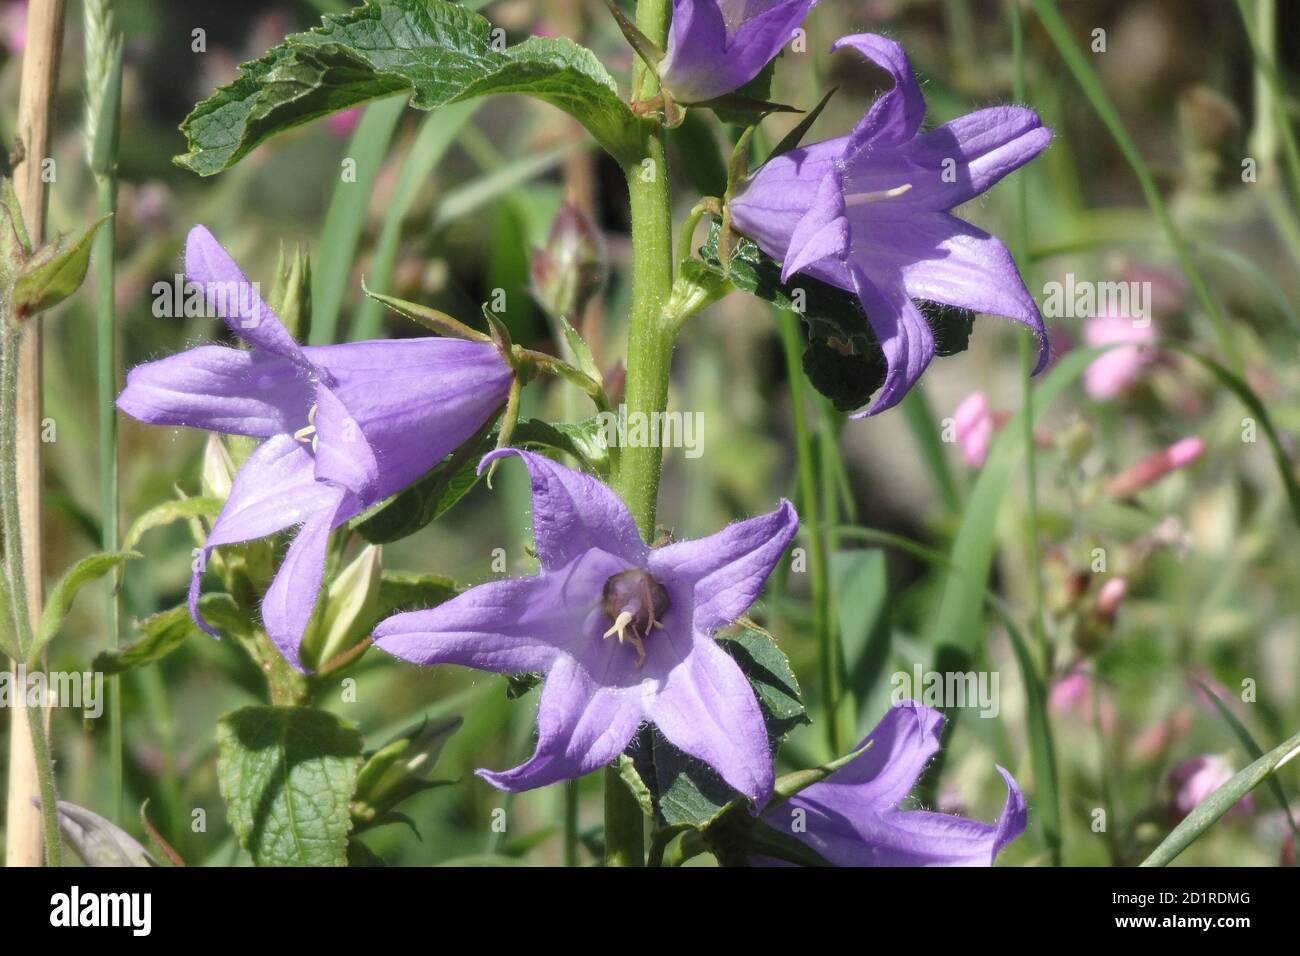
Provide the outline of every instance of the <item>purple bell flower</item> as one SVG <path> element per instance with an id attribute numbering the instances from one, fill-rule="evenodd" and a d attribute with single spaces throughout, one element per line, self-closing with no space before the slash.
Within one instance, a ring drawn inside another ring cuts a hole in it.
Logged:
<path id="1" fill-rule="evenodd" d="M 662 85 L 680 102 L 690 104 L 712 100 L 738 89 L 755 78 L 780 52 L 817 0 L 675 0 L 666 55 L 659 68 Z"/>
<path id="2" fill-rule="evenodd" d="M 935 354 L 934 336 L 914 299 L 1013 318 L 1038 334 L 1041 344 L 1037 372 L 1047 364 L 1048 352 L 1042 317 L 1008 250 L 998 239 L 951 214 L 952 209 L 979 195 L 1043 151 L 1053 136 L 1033 111 L 1020 107 L 993 107 L 968 114 L 923 134 L 919 132 L 925 113 L 925 101 L 901 45 L 880 35 L 864 34 L 842 38 L 834 48 L 852 47 L 892 75 L 895 86 L 878 99 L 851 135 L 814 144 L 778 156 L 759 169 L 730 204 L 732 225 L 783 264 L 783 281 L 803 273 L 857 295 L 886 358 L 888 375 L 867 415 L 895 406 L 922 374 Z"/>
<path id="3" fill-rule="evenodd" d="M 519 767 L 503 772 L 477 771 L 490 784 L 507 791 L 525 790 L 585 775 L 619 757 L 643 721 L 650 721 L 679 749 L 711 766 L 730 785 L 761 808 L 773 789 L 773 762 L 762 713 L 749 683 L 734 660 L 714 641 L 713 633 L 746 613 L 797 530 L 797 515 L 787 501 L 774 512 L 734 524 L 707 538 L 648 548 L 625 505 L 602 482 L 532 453 L 505 448 L 484 457 L 480 470 L 504 455 L 519 455 L 531 474 L 535 543 L 542 570 L 536 577 L 494 581 L 479 585 L 432 609 L 395 614 L 375 628 L 375 644 L 395 656 L 421 665 L 456 664 L 496 673 L 545 672 L 538 712 L 538 742 L 534 755 Z"/>
<path id="4" fill-rule="evenodd" d="M 148 424 L 188 426 L 264 439 L 235 475 L 230 494 L 202 549 L 189 589 L 189 607 L 200 628 L 217 637 L 199 613 L 200 582 L 207 555 L 216 546 L 256 539 L 297 526 L 298 531 L 264 597 L 261 612 L 265 630 L 284 658 L 300 670 L 299 648 L 320 589 L 329 535 L 335 528 L 415 481 L 478 432 L 505 402 L 514 374 L 492 344 L 428 337 L 301 348 L 258 295 L 256 290 L 206 228 L 196 225 L 187 238 L 185 265 L 189 282 L 202 290 L 207 304 L 250 349 L 205 345 L 132 369 L 116 404 L 125 413 Z"/>
<path id="5" fill-rule="evenodd" d="M 836 866 L 990 866 L 1002 848 L 1022 834 L 1027 824 L 1025 799 L 1009 772 L 997 767 L 1007 786 L 1007 799 L 997 824 L 987 824 L 944 813 L 899 809 L 929 761 L 939 750 L 943 714 L 913 701 L 904 701 L 892 708 L 860 746 L 871 746 L 845 766 L 763 814 L 764 822 L 797 838 Z"/>

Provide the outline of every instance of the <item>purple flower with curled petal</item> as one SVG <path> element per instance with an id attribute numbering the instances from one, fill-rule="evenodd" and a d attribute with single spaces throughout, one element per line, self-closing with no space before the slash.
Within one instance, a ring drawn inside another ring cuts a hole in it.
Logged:
<path id="1" fill-rule="evenodd" d="M 301 348 L 263 301 L 230 257 L 205 228 L 196 225 L 187 238 L 185 266 L 189 283 L 202 290 L 207 304 L 250 349 L 205 345 L 133 368 L 116 403 L 123 412 L 148 424 L 189 426 L 264 439 L 235 476 L 230 493 L 204 545 L 189 588 L 189 609 L 200 627 L 217 637 L 199 613 L 200 582 L 207 554 L 216 546 L 252 540 L 295 527 L 299 529 L 264 597 L 261 612 L 266 632 L 284 657 L 300 670 L 299 647 L 319 593 L 329 535 L 335 528 L 418 479 L 479 431 L 504 404 L 514 375 L 493 344 L 428 337 Z"/>
<path id="2" fill-rule="evenodd" d="M 852 47 L 892 75 L 895 86 L 877 100 L 851 135 L 793 150 L 766 163 L 730 203 L 732 225 L 783 264 L 783 280 L 802 273 L 856 294 L 886 358 L 888 375 L 867 415 L 893 407 L 920 377 L 935 353 L 934 336 L 914 299 L 1008 317 L 1036 331 L 1042 344 L 1036 372 L 1046 364 L 1048 353 L 1042 318 L 1007 249 L 998 239 L 951 214 L 951 210 L 981 193 L 1043 151 L 1053 136 L 1033 111 L 1019 107 L 994 107 L 968 114 L 925 133 L 919 133 L 925 110 L 924 99 L 901 45 L 875 34 L 844 37 L 834 47 Z"/>
<path id="3" fill-rule="evenodd" d="M 817 0 L 675 0 L 666 56 L 660 65 L 661 84 L 681 103 L 699 103 L 714 99 L 737 89 L 754 79 L 781 50 Z"/>
<path id="4" fill-rule="evenodd" d="M 929 759 L 939 751 L 943 715 L 914 701 L 904 701 L 892 708 L 860 746 L 871 746 L 844 767 L 762 814 L 766 823 L 798 838 L 835 866 L 990 866 L 1002 848 L 1023 833 L 1028 819 L 1024 797 L 1009 772 L 997 767 L 1007 786 L 1007 798 L 998 824 L 992 825 L 938 812 L 899 809 L 899 804 L 910 793 Z"/>
<path id="5" fill-rule="evenodd" d="M 746 612 L 797 530 L 798 519 L 788 501 L 772 513 L 734 524 L 707 538 L 648 549 L 625 505 L 601 482 L 528 452 L 505 448 L 484 457 L 480 469 L 505 454 L 522 457 L 531 476 L 535 541 L 541 569 L 536 577 L 494 581 L 473 588 L 434 609 L 395 614 L 375 628 L 375 644 L 395 656 L 421 665 L 456 664 L 498 673 L 545 672 L 539 705 L 537 750 L 527 762 L 507 772 L 477 771 L 499 790 L 520 791 L 578 777 L 614 760 L 627 746 L 643 721 L 650 721 L 679 749 L 711 766 L 732 787 L 761 807 L 773 790 L 773 762 L 761 710 L 747 678 L 711 635 Z"/>

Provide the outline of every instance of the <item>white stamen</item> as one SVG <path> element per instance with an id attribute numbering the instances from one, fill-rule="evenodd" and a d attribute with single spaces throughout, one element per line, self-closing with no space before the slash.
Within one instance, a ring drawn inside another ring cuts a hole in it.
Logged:
<path id="1" fill-rule="evenodd" d="M 904 194 L 912 188 L 912 184 L 908 183 L 886 190 L 854 194 L 846 197 L 846 205 L 851 206 L 862 205 L 887 199 L 895 198 Z"/>

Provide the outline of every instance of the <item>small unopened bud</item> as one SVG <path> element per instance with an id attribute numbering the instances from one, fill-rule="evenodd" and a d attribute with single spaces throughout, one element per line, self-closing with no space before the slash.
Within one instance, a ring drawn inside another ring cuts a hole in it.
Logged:
<path id="1" fill-rule="evenodd" d="M 329 586 L 319 621 L 303 642 L 301 655 L 304 665 L 313 668 L 323 666 L 364 639 L 375 623 L 382 575 L 382 547 L 369 544 L 355 559 L 336 576 Z"/>
<path id="2" fill-rule="evenodd" d="M 1205 449 L 1204 441 L 1198 437 L 1191 437 L 1180 441 L 1147 458 L 1113 478 L 1108 487 L 1109 494 L 1114 497 L 1125 497 L 1150 486 L 1169 474 L 1188 465 L 1199 457 Z"/>
<path id="3" fill-rule="evenodd" d="M 463 724 L 460 716 L 437 721 L 427 721 L 410 729 L 369 756 L 359 772 L 353 800 L 352 812 L 354 819 L 364 826 L 379 819 L 402 800 L 433 785 L 427 779 L 447 740 Z"/>
<path id="4" fill-rule="evenodd" d="M 1098 614 L 1108 619 L 1114 618 L 1127 592 L 1127 580 L 1122 577 L 1113 577 L 1104 584 L 1098 593 L 1096 607 Z"/>
<path id="5" fill-rule="evenodd" d="M 221 435 L 214 432 L 209 434 L 205 447 L 201 476 L 202 495 L 222 501 L 227 499 L 231 489 L 236 468 L 229 452 Z"/>
<path id="6" fill-rule="evenodd" d="M 108 820 L 83 807 L 64 801 L 59 801 L 56 806 L 59 829 L 64 839 L 87 867 L 145 867 L 158 866 L 157 862 L 135 838 Z"/>
<path id="7" fill-rule="evenodd" d="M 531 291 L 538 303 L 552 316 L 574 317 L 580 314 L 604 285 L 608 266 L 605 242 L 597 224 L 575 204 L 566 200 L 560 207 L 551 225 L 545 248 L 535 251 L 531 266 Z"/>

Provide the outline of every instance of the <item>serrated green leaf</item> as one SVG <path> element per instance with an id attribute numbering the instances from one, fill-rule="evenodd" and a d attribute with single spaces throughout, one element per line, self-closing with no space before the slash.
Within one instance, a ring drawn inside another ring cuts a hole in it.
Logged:
<path id="1" fill-rule="evenodd" d="M 353 725 L 325 712 L 306 708 L 255 706 L 226 715 L 219 721 L 217 733 L 219 751 L 218 768 L 220 789 L 227 806 L 229 820 L 243 846 L 259 866 L 344 866 L 347 861 L 348 836 L 352 825 L 349 806 L 361 763 L 362 736 Z"/>
<path id="2" fill-rule="evenodd" d="M 95 233 L 111 217 L 105 216 L 74 237 L 63 236 L 39 250 L 20 268 L 13 287 L 11 305 L 14 316 L 20 321 L 52 308 L 76 292 L 84 280 L 87 271 Z"/>
<path id="3" fill-rule="evenodd" d="M 457 594 L 458 590 L 453 580 L 444 576 L 393 571 L 384 571 L 381 577 L 378 599 L 375 613 L 378 621 L 398 611 L 431 608 L 448 600 Z"/>
<path id="4" fill-rule="evenodd" d="M 94 669 L 111 675 L 157 662 L 176 650 L 192 637 L 205 636 L 192 619 L 187 605 L 182 604 L 139 621 L 136 626 L 142 635 L 140 639 L 124 647 L 101 651 L 94 659 Z M 230 595 L 222 593 L 209 593 L 201 596 L 199 603 L 200 611 L 211 627 L 224 636 L 236 632 L 247 633 L 249 623 Z"/>
<path id="5" fill-rule="evenodd" d="M 242 65 L 238 79 L 198 105 L 182 124 L 189 150 L 175 162 L 204 176 L 226 169 L 272 135 L 362 102 L 398 93 L 411 93 L 411 106 L 424 110 L 493 93 L 518 93 L 533 96 L 566 111 L 583 123 L 601 145 L 623 162 L 639 158 L 642 125 L 619 96 L 615 82 L 590 51 L 568 40 L 534 37 L 512 47 L 502 47 L 489 20 L 446 0 L 374 0 L 341 14 L 326 16 L 319 28 L 290 36 L 261 59 Z"/>
<path id="6" fill-rule="evenodd" d="M 78 591 L 86 584 L 102 577 L 126 561 L 141 555 L 133 551 L 94 554 L 83 559 L 69 569 L 50 592 L 35 631 L 33 647 L 26 649 L 26 657 L 30 660 L 35 660 L 47 644 L 56 635 L 64 620 Z"/>
<path id="7" fill-rule="evenodd" d="M 604 475 L 608 474 L 609 464 L 609 451 L 604 421 L 598 417 L 592 417 L 576 423 L 551 423 L 534 419 L 518 422 L 511 436 L 511 443 L 516 447 L 562 452 L 573 456 L 588 470 Z"/>

